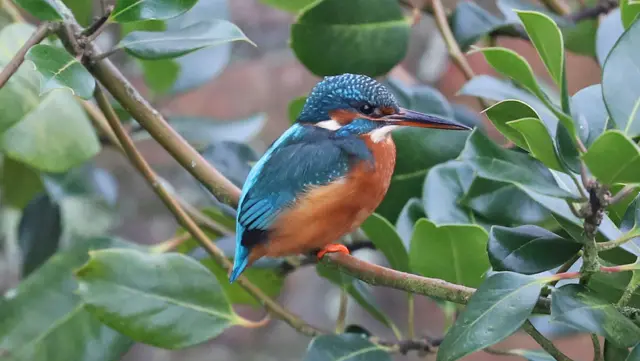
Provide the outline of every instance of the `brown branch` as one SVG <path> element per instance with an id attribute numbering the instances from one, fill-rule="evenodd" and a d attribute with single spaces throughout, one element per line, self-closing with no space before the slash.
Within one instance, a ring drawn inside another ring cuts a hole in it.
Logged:
<path id="1" fill-rule="evenodd" d="M 542 3 L 550 10 L 557 14 L 562 16 L 566 16 L 570 14 L 570 7 L 565 3 L 561 0 L 541 0 Z"/>
<path id="2" fill-rule="evenodd" d="M 103 91 L 101 86 L 97 84 L 95 94 L 99 105 L 125 152 L 133 164 L 147 181 L 183 227 L 192 235 L 209 254 L 212 258 L 226 270 L 230 270 L 232 265 L 221 250 L 209 240 L 207 236 L 184 210 L 179 203 L 162 184 L 154 172 L 135 146 L 133 141 L 124 129 L 121 123 Z M 287 323 L 299 332 L 308 336 L 314 336 L 324 332 L 311 326 L 279 305 L 259 288 L 249 281 L 245 276 L 241 276 L 237 281 L 247 292 L 262 302 L 265 307 L 269 312 Z"/>
<path id="3" fill-rule="evenodd" d="M 522 327 L 543 349 L 558 361 L 573 361 L 563 353 L 548 339 L 537 330 L 529 320 L 526 320 Z"/>
<path id="4" fill-rule="evenodd" d="M 639 188 L 638 187 L 637 185 L 626 185 L 618 192 L 612 197 L 609 199 L 608 204 L 611 205 L 615 204 L 623 200 L 630 195 Z"/>
<path id="5" fill-rule="evenodd" d="M 618 6 L 618 0 L 600 0 L 594 7 L 586 8 L 580 10 L 565 17 L 576 23 L 581 21 L 590 19 L 594 19 L 600 16 L 608 13 L 614 9 Z"/>
<path id="6" fill-rule="evenodd" d="M 58 23 L 42 23 L 31 36 L 23 45 L 4 68 L 0 74 L 0 88 L 2 88 L 13 74 L 17 71 L 20 66 L 24 61 L 24 57 L 31 47 L 41 42 L 50 34 L 57 29 L 61 25 Z"/>

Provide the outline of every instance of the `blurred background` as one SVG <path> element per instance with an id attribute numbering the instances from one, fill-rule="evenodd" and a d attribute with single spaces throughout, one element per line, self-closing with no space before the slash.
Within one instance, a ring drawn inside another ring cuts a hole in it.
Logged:
<path id="1" fill-rule="evenodd" d="M 288 105 L 292 99 L 306 95 L 319 79 L 303 67 L 288 46 L 290 27 L 294 20 L 294 15 L 266 5 L 258 0 L 200 0 L 198 13 L 213 18 L 225 18 L 239 26 L 257 46 L 242 42 L 234 42 L 206 50 L 208 56 L 186 57 L 177 86 L 190 86 L 190 90 L 172 95 L 157 95 L 146 82 L 143 69 L 156 75 L 168 70 L 161 67 L 151 70 L 121 53 L 112 58 L 125 72 L 140 91 L 151 100 L 163 114 L 210 118 L 222 124 L 257 119 L 264 124 L 250 144 L 259 154 L 290 125 Z M 309 341 L 281 322 L 273 321 L 267 327 L 255 330 L 231 328 L 213 341 L 185 350 L 172 352 L 138 344 L 130 350 L 123 360 L 130 361 L 210 360 L 215 361 L 275 361 L 300 360 Z M 97 158 L 97 165 L 111 171 L 117 182 L 117 216 L 106 221 L 116 234 L 126 239 L 144 244 L 154 244 L 172 237 L 178 228 L 176 222 L 144 181 L 117 151 L 105 150 Z M 449 61 L 446 47 L 431 17 L 424 15 L 413 28 L 409 51 L 401 65 L 392 71 L 392 75 L 409 84 L 422 83 L 436 87 L 452 102 L 468 105 L 478 111 L 482 110 L 475 98 L 455 96 L 466 80 L 461 72 Z M 333 327 L 338 307 L 339 290 L 317 275 L 312 267 L 299 270 L 287 278 L 285 287 L 279 301 L 314 325 L 329 328 Z M 159 174 L 167 179 L 184 198 L 196 205 L 210 205 L 212 200 L 184 170 L 159 146 L 152 141 L 144 141 L 140 148 Z M 569 54 L 567 66 L 570 94 L 588 85 L 598 83 L 600 71 L 593 58 Z M 419 333 L 440 338 L 444 320 L 442 314 L 433 302 L 423 297 L 417 297 L 416 328 Z M 388 289 L 374 289 L 375 300 L 403 329 L 406 316 L 405 295 Z M 4 291 L 17 284 L 16 246 L 8 242 L 4 250 L 0 275 L 0 291 Z M 586 360 L 591 357 L 591 343 L 588 337 L 567 336 L 558 340 L 559 347 L 575 360 Z M 393 338 L 392 334 L 351 301 L 347 322 L 360 324 L 382 337 Z M 526 42 L 510 38 L 499 38 L 498 44 L 514 49 L 529 60 L 537 74 L 547 75 L 533 48 Z M 517 334 L 497 346 L 539 348 L 527 335 Z M 70 6 L 83 9 L 89 17 L 98 15 L 99 1 L 67 0 Z M 476 74 L 493 74 L 481 54 L 467 55 Z M 122 35 L 116 32 L 105 32 L 98 40 L 102 48 L 113 46 Z M 496 356 L 478 352 L 463 360 L 517 360 L 510 357 Z M 262 310 L 240 309 L 240 313 L 257 320 L 263 316 Z M 494 1 L 476 1 L 479 6 L 496 13 Z M 11 234 L 11 214 L 5 214 L 3 226 Z M 89 227 L 105 220 L 85 217 Z M 453 9 L 457 1 L 444 1 L 446 8 Z M 235 131 L 252 132 L 255 127 L 248 126 Z M 418 360 L 416 354 L 398 360 Z M 367 257 L 377 256 L 364 250 L 362 254 Z M 434 354 L 425 360 L 435 360 Z"/>

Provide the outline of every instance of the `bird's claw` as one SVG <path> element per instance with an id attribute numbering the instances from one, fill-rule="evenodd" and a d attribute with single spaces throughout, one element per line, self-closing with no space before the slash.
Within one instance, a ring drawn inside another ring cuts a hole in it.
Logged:
<path id="1" fill-rule="evenodd" d="M 318 250 L 317 256 L 318 260 L 322 259 L 325 254 L 328 253 L 342 253 L 348 255 L 350 254 L 350 252 L 346 246 L 342 244 L 329 244 L 319 251 Z"/>

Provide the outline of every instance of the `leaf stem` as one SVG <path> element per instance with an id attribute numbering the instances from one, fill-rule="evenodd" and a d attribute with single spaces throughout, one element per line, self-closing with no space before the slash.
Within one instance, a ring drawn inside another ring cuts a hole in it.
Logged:
<path id="1" fill-rule="evenodd" d="M 639 188 L 638 187 L 637 185 L 625 185 L 623 188 L 612 197 L 611 197 L 609 201 L 609 205 L 613 205 L 623 200 Z"/>
<path id="2" fill-rule="evenodd" d="M 626 306 L 631 299 L 634 293 L 640 286 L 640 271 L 634 271 L 632 275 L 631 279 L 624 292 L 617 304 L 618 306 L 622 307 Z"/>
<path id="3" fill-rule="evenodd" d="M 529 320 L 526 320 L 522 327 L 543 349 L 558 361 L 573 361 L 563 353 L 548 339 L 537 330 Z"/>
<path id="4" fill-rule="evenodd" d="M 152 253 L 163 253 L 170 252 L 174 250 L 183 243 L 192 237 L 188 232 L 183 234 L 179 235 L 162 242 L 152 247 Z"/>
<path id="5" fill-rule="evenodd" d="M 602 354 L 601 345 L 599 340 L 596 334 L 590 334 L 593 345 L 594 351 L 594 356 L 593 360 L 596 361 L 602 361 Z"/>
<path id="6" fill-rule="evenodd" d="M 46 37 L 57 29 L 60 25 L 60 23 L 51 23 L 45 22 L 38 26 L 34 33 L 31 36 L 22 46 L 13 57 L 6 65 L 0 74 L 0 88 L 2 88 L 11 77 L 18 69 L 23 62 L 26 54 L 31 47 L 43 41 Z"/>
<path id="7" fill-rule="evenodd" d="M 577 252 L 573 257 L 566 262 L 557 270 L 556 275 L 565 273 L 566 272 L 574 265 L 581 256 L 581 252 Z M 554 286 L 558 283 L 560 279 L 551 282 L 549 285 Z"/>
<path id="8" fill-rule="evenodd" d="M 121 123 L 103 91 L 101 85 L 96 85 L 95 96 L 101 109 L 123 148 L 130 160 L 147 181 L 183 227 L 190 233 L 211 256 L 218 263 L 226 270 L 230 270 L 232 265 L 221 250 L 209 240 L 207 236 L 184 210 L 179 203 L 162 184 L 149 165 L 137 149 L 133 141 L 124 129 Z M 245 277 L 241 276 L 237 281 L 245 290 L 258 300 L 260 300 L 268 311 L 282 320 L 301 333 L 312 337 L 324 332 L 308 324 L 298 317 L 289 312 L 273 300 Z"/>
<path id="9" fill-rule="evenodd" d="M 338 313 L 336 321 L 336 333 L 340 334 L 344 332 L 348 306 L 348 295 L 347 291 L 343 288 L 341 288 L 340 291 L 339 306 Z"/>
<path id="10" fill-rule="evenodd" d="M 615 248 L 632 240 L 635 238 L 640 236 L 640 231 L 634 228 L 628 232 L 616 239 L 611 241 L 597 243 L 597 247 L 598 251 L 604 251 L 609 250 Z"/>
<path id="11" fill-rule="evenodd" d="M 415 299 L 413 293 L 409 293 L 408 296 L 408 316 L 407 314 L 408 320 L 408 330 L 407 334 L 409 339 L 413 339 L 415 336 Z"/>

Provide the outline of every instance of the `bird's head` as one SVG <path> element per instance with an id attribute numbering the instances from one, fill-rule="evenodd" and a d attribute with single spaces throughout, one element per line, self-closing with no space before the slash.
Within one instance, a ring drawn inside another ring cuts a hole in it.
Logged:
<path id="1" fill-rule="evenodd" d="M 298 123 L 310 123 L 314 125 L 342 133 L 359 135 L 370 134 L 375 141 L 382 139 L 392 130 L 400 126 L 411 126 L 429 128 L 460 130 L 470 130 L 467 126 L 442 118 L 413 111 L 399 107 L 393 95 L 381 84 L 368 76 L 352 74 L 342 74 L 342 75 L 326 77 L 314 87 L 297 119 Z"/>

